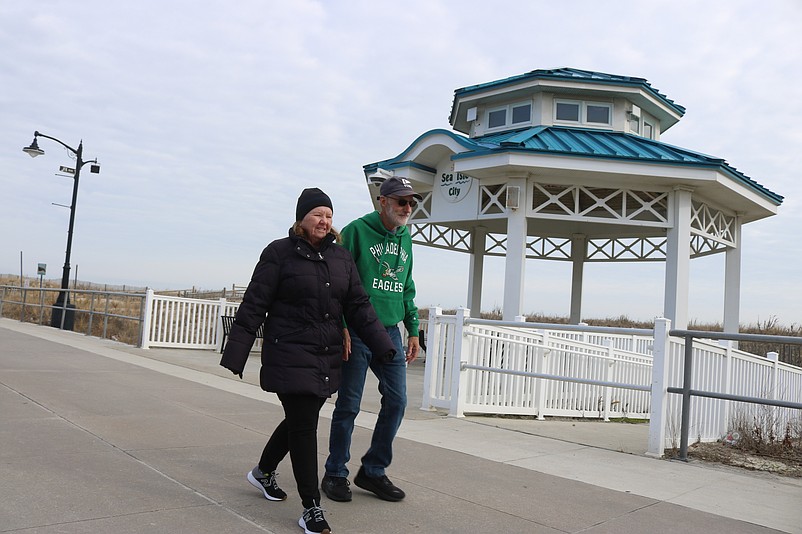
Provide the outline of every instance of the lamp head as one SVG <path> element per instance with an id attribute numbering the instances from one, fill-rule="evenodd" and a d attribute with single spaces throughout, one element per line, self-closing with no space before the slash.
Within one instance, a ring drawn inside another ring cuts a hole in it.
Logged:
<path id="1" fill-rule="evenodd" d="M 394 176 L 394 172 L 385 170 L 386 169 L 377 168 L 374 172 L 367 177 L 369 183 L 373 184 L 375 186 L 379 186 L 390 177 Z"/>
<path id="2" fill-rule="evenodd" d="M 36 136 L 35 136 L 30 146 L 23 148 L 23 151 L 32 157 L 36 157 L 45 153 L 43 150 L 39 148 Z"/>

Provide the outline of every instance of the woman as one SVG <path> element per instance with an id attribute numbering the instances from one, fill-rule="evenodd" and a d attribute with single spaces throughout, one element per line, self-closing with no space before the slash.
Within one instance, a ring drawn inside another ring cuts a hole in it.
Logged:
<path id="1" fill-rule="evenodd" d="M 337 391 L 340 383 L 340 369 L 343 357 L 343 325 L 345 320 L 376 353 L 392 358 L 396 352 L 393 344 L 375 313 L 363 288 L 350 252 L 336 243 L 339 234 L 332 228 L 333 209 L 330 198 L 318 188 L 303 189 L 296 206 L 296 220 L 287 237 L 272 242 L 263 251 L 236 315 L 221 362 L 222 366 L 241 376 L 259 326 L 264 322 L 264 337 L 261 360 L 260 385 L 266 391 L 278 393 L 286 417 L 276 428 L 265 447 L 258 465 L 246 477 L 270 500 L 284 500 L 287 496 L 276 484 L 275 469 L 289 451 L 294 475 L 304 511 L 298 522 L 307 534 L 331 533 L 320 506 L 317 458 L 317 428 L 319 411 L 327 398 Z"/>

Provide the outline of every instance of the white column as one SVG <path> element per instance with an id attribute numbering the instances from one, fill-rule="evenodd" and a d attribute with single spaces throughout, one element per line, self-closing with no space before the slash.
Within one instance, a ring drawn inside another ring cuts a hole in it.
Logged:
<path id="1" fill-rule="evenodd" d="M 518 186 L 520 191 L 519 208 L 507 210 L 507 231 L 503 311 L 503 320 L 513 321 L 515 317 L 523 313 L 523 294 L 525 275 L 527 224 L 526 214 L 528 203 L 528 194 L 525 177 L 511 177 L 507 181 L 508 186 Z"/>
<path id="2" fill-rule="evenodd" d="M 470 310 L 463 308 L 457 308 L 455 322 L 454 342 L 452 346 L 451 360 L 447 362 L 451 369 L 451 384 L 449 416 L 464 418 L 464 408 L 467 396 L 465 379 L 467 372 L 462 370 L 462 361 L 467 361 L 471 350 L 471 339 L 467 336 L 463 334 L 465 327 L 465 319 L 470 316 Z M 466 353 L 466 358 L 463 360 L 463 353 Z"/>
<path id="3" fill-rule="evenodd" d="M 535 355 L 536 360 L 534 372 L 538 374 L 545 374 L 551 370 L 548 360 L 552 352 L 550 346 L 549 334 L 547 330 L 537 330 L 536 332 L 542 336 L 542 346 L 536 348 Z M 536 411 L 538 420 L 545 420 L 544 412 L 546 405 L 546 392 L 548 380 L 541 378 L 535 378 L 535 384 L 534 397 L 536 400 L 535 412 Z"/>
<path id="4" fill-rule="evenodd" d="M 442 344 L 440 339 L 442 328 L 439 320 L 442 315 L 442 308 L 438 307 L 430 307 L 429 312 L 427 333 L 428 337 L 427 342 L 427 353 L 424 361 L 425 367 L 423 389 L 423 397 L 421 410 L 435 411 L 434 401 L 437 397 L 435 390 L 435 386 L 443 377 L 438 375 L 442 372 L 442 363 L 445 359 L 445 355 L 441 353 L 440 348 Z"/>
<path id="5" fill-rule="evenodd" d="M 222 350 L 223 336 L 223 331 L 222 318 L 226 313 L 226 300 L 224 297 L 220 297 L 218 305 L 218 311 L 216 320 L 215 325 L 215 349 L 218 353 Z"/>
<path id="6" fill-rule="evenodd" d="M 570 324 L 578 324 L 581 320 L 584 260 L 586 255 L 586 235 L 582 234 L 573 234 L 572 239 L 571 251 L 572 259 L 572 284 L 571 293 L 570 316 L 569 320 Z"/>
<path id="7" fill-rule="evenodd" d="M 469 292 L 467 301 L 472 317 L 479 317 L 481 312 L 481 301 L 483 277 L 483 271 L 487 229 L 482 226 L 475 226 L 472 231 L 472 252 L 470 256 L 468 287 Z"/>
<path id="8" fill-rule="evenodd" d="M 650 405 L 650 417 L 647 455 L 659 458 L 663 456 L 666 445 L 666 429 L 668 425 L 667 417 L 668 413 L 668 395 L 667 388 L 670 382 L 669 347 L 669 340 L 668 333 L 671 328 L 671 321 L 663 318 L 655 319 Z"/>
<path id="9" fill-rule="evenodd" d="M 151 324 L 152 324 L 153 302 L 155 294 L 152 289 L 148 288 L 146 291 L 144 310 L 144 315 L 142 318 L 140 330 L 140 348 L 149 349 Z"/>
<path id="10" fill-rule="evenodd" d="M 727 340 L 719 340 L 719 345 L 725 348 L 724 372 L 721 381 L 721 391 L 728 394 L 733 393 L 732 389 L 733 359 L 733 349 L 737 349 L 736 342 Z M 720 412 L 719 429 L 719 434 L 724 435 L 729 429 L 730 417 L 730 413 L 733 403 L 729 402 L 722 402 L 722 408 Z"/>
<path id="11" fill-rule="evenodd" d="M 690 254 L 690 224 L 692 209 L 691 201 L 692 189 L 677 185 L 674 190 L 671 205 L 673 224 L 667 233 L 664 316 L 670 320 L 675 329 L 687 329 L 688 317 Z"/>
<path id="12" fill-rule="evenodd" d="M 724 320 L 723 325 L 725 333 L 739 333 L 740 290 L 741 268 L 741 234 L 742 218 L 741 214 L 737 214 L 735 220 L 734 237 L 735 243 L 735 247 L 728 247 L 725 254 L 725 277 L 724 300 Z"/>

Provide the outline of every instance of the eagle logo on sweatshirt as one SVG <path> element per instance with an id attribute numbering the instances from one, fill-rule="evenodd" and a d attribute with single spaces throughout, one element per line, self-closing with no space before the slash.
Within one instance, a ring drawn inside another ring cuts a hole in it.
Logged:
<path id="1" fill-rule="evenodd" d="M 381 263 L 383 269 L 382 276 L 384 278 L 388 277 L 394 280 L 398 280 L 397 273 L 400 273 L 404 271 L 404 266 L 400 266 L 394 269 L 387 262 L 383 261 Z"/>

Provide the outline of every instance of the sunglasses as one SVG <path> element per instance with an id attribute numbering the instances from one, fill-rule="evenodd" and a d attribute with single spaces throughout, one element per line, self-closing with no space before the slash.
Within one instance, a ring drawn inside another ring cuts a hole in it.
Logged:
<path id="1" fill-rule="evenodd" d="M 409 204 L 411 208 L 415 209 L 418 204 L 418 202 L 413 200 L 409 200 L 392 196 L 387 198 L 391 198 L 397 202 L 399 206 L 404 207 L 408 205 Z"/>

